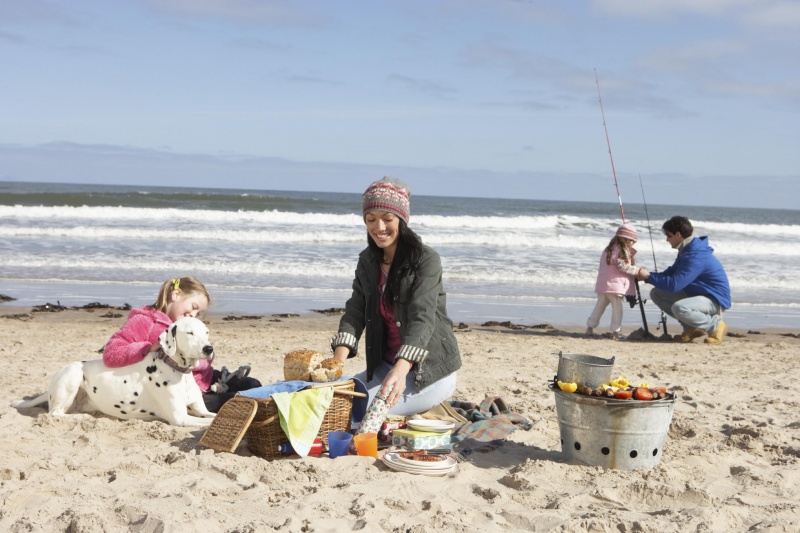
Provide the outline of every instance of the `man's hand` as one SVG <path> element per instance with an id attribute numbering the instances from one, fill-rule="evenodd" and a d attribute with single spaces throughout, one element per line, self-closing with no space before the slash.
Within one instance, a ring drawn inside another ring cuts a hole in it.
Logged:
<path id="1" fill-rule="evenodd" d="M 650 274 L 644 267 L 640 268 L 637 274 L 637 280 L 642 281 L 646 281 L 648 278 Z"/>

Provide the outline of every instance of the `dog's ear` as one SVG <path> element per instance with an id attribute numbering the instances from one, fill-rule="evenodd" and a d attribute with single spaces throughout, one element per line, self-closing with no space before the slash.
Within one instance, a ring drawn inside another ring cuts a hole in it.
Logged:
<path id="1" fill-rule="evenodd" d="M 164 352 L 168 356 L 172 356 L 176 353 L 177 345 L 176 338 L 177 328 L 177 324 L 173 324 L 164 331 L 159 337 L 159 342 Z"/>

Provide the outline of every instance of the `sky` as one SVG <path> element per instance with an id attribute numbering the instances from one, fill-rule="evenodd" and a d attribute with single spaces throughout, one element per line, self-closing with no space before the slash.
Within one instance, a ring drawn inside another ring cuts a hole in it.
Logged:
<path id="1" fill-rule="evenodd" d="M 0 0 L 0 180 L 357 192 L 385 174 L 405 179 L 416 194 L 617 202 L 617 182 L 623 202 L 640 202 L 645 190 L 648 203 L 800 209 L 800 0 L 576 0 L 567 2 L 508 0 L 113 0 Z"/>

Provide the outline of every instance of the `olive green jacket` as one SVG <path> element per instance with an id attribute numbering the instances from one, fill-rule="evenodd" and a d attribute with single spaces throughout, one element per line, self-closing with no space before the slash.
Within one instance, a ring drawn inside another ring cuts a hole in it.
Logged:
<path id="1" fill-rule="evenodd" d="M 423 252 L 416 273 L 411 275 L 409 265 L 398 265 L 401 281 L 398 293 L 394 297 L 393 309 L 402 342 L 397 356 L 413 363 L 412 371 L 415 375 L 415 383 L 420 390 L 461 368 L 461 359 L 453 329 L 453 324 L 446 312 L 446 295 L 443 289 L 441 261 L 438 253 L 423 244 Z M 379 312 L 380 294 L 379 290 L 380 266 L 368 248 L 360 253 L 353 284 L 353 292 L 345 307 L 345 312 L 340 321 L 338 332 L 331 342 L 331 348 L 344 345 L 350 348 L 349 358 L 357 355 L 359 339 L 365 331 L 367 378 L 371 379 L 375 370 L 383 360 L 385 347 L 383 319 Z"/>

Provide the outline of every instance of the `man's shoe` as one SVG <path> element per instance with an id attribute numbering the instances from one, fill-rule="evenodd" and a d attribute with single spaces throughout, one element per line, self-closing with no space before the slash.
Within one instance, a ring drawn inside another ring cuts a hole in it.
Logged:
<path id="1" fill-rule="evenodd" d="M 692 342 L 695 339 L 703 336 L 707 333 L 705 331 L 699 328 L 692 328 L 684 331 L 683 333 L 674 335 L 673 340 L 677 342 L 686 343 Z"/>
<path id="2" fill-rule="evenodd" d="M 718 323 L 717 327 L 713 332 L 709 333 L 708 338 L 705 339 L 705 343 L 714 345 L 721 344 L 725 336 L 727 330 L 727 326 L 725 322 L 720 319 Z"/>

